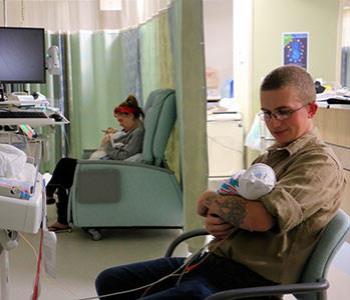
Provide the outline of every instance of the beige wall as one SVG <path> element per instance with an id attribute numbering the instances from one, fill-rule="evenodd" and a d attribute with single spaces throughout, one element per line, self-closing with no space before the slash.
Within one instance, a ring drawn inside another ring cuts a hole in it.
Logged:
<path id="1" fill-rule="evenodd" d="M 204 31 L 205 53 L 206 67 L 214 68 L 218 71 L 219 83 L 219 89 L 221 90 L 226 80 L 233 79 L 233 15 L 232 0 L 207 0 L 203 2 L 203 13 Z"/>
<path id="2" fill-rule="evenodd" d="M 308 71 L 316 78 L 322 78 L 327 81 L 335 81 L 337 77 L 336 72 L 337 44 L 339 1 L 335 0 L 286 0 L 282 1 L 278 0 L 255 0 L 254 4 L 253 61 L 253 87 L 254 85 L 253 100 L 255 104 L 254 109 L 259 109 L 258 100 L 258 88 L 262 78 L 268 71 L 282 64 L 282 32 L 309 32 L 309 67 Z"/>
<path id="3" fill-rule="evenodd" d="M 278 0 L 255 0 L 254 5 L 253 17 L 254 21 L 253 38 L 253 87 L 254 85 L 253 101 L 257 104 L 253 107 L 258 110 L 258 88 L 262 78 L 265 74 L 282 63 L 282 32 L 309 32 L 309 67 L 308 71 L 316 78 L 320 77 L 328 81 L 335 81 L 336 77 L 337 35 L 339 4 L 339 0 L 286 0 L 282 1 Z"/>
<path id="4" fill-rule="evenodd" d="M 252 88 L 253 92 L 252 99 L 253 103 L 251 112 L 248 117 L 251 121 L 253 116 L 260 108 L 259 97 L 259 86 L 263 77 L 272 69 L 282 64 L 282 32 L 309 32 L 309 66 L 308 70 L 314 78 L 322 78 L 327 81 L 332 82 L 336 81 L 337 77 L 338 21 L 338 17 L 340 0 L 282 0 L 255 0 L 253 10 L 253 41 L 252 74 Z M 256 154 L 249 152 L 248 155 L 248 164 Z"/>

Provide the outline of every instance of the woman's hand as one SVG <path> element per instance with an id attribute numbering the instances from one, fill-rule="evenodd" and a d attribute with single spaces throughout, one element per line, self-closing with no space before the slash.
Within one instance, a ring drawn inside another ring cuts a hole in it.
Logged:
<path id="1" fill-rule="evenodd" d="M 101 140 L 100 145 L 100 147 L 103 147 L 110 143 L 111 139 L 112 133 L 106 134 L 108 133 L 106 133 Z"/>
<path id="2" fill-rule="evenodd" d="M 205 219 L 205 227 L 208 232 L 216 238 L 219 239 L 224 239 L 230 235 L 234 226 L 224 221 L 218 216 L 214 214 L 211 214 L 209 210 L 208 214 Z"/>
<path id="3" fill-rule="evenodd" d="M 109 127 L 105 130 L 102 131 L 105 133 L 100 142 L 100 148 L 102 148 L 102 149 L 107 145 L 109 144 L 112 138 L 113 134 L 117 132 L 118 130 L 114 128 L 110 127 Z"/>
<path id="4" fill-rule="evenodd" d="M 112 134 L 117 132 L 117 129 L 115 128 L 109 127 L 104 131 L 106 135 L 107 134 Z"/>

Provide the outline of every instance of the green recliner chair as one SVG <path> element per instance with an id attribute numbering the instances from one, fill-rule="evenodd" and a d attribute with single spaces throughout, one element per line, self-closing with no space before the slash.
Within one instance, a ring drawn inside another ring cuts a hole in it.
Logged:
<path id="1" fill-rule="evenodd" d="M 101 160 L 79 160 L 76 168 L 73 185 L 70 192 L 68 211 L 68 217 L 74 226 L 86 228 L 125 227 L 166 227 L 179 228 L 183 227 L 182 190 L 173 171 L 167 167 L 164 155 L 168 139 L 176 121 L 176 104 L 175 91 L 171 89 L 159 89 L 150 93 L 144 109 L 145 113 L 145 118 L 144 122 L 145 132 L 143 147 L 143 152 L 125 161 Z M 90 232 L 93 239 L 97 240 L 101 237 Z"/>

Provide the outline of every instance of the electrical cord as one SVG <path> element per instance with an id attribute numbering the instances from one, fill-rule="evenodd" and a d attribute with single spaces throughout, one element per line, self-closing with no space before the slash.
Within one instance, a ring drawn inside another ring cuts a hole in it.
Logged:
<path id="1" fill-rule="evenodd" d="M 197 251 L 186 259 L 183 265 L 182 265 L 176 270 L 172 273 L 171 274 L 178 276 L 179 276 L 179 280 L 183 275 L 181 275 L 186 273 L 186 271 L 187 267 L 197 258 L 200 256 L 207 247 L 209 243 L 207 243 L 203 246 Z M 146 296 L 146 295 L 151 289 L 153 287 L 158 283 L 168 278 L 166 275 L 166 278 L 164 277 L 152 283 L 144 292 L 141 296 L 140 299 L 141 299 Z M 184 269 L 180 274 L 176 274 L 179 270 Z M 178 279 L 177 283 L 179 281 Z"/>
<path id="2" fill-rule="evenodd" d="M 71 294 L 72 296 L 73 297 L 78 298 L 78 296 L 76 294 L 61 283 L 55 278 L 56 279 L 50 279 L 45 272 L 43 274 L 46 281 L 50 282 L 55 285 L 59 288 Z M 31 249 L 35 257 L 36 262 L 38 259 L 38 254 L 35 248 L 31 243 L 25 236 L 25 235 L 19 232 L 19 235 Z"/>
<path id="3" fill-rule="evenodd" d="M 35 300 L 36 300 L 39 298 L 40 290 L 40 280 L 41 266 L 43 251 L 43 245 L 44 233 L 42 227 L 40 230 L 40 237 L 39 252 L 37 260 L 37 266 L 35 275 L 33 291 L 32 298 L 30 299 Z"/>
<path id="4" fill-rule="evenodd" d="M 226 238 L 217 243 L 212 251 L 208 252 L 202 257 L 201 257 L 205 252 L 208 246 L 212 241 L 208 242 L 204 245 L 197 251 L 188 257 L 186 259 L 184 263 L 178 268 L 171 273 L 149 284 L 132 289 L 117 292 L 103 295 L 83 298 L 76 298 L 76 300 L 87 300 L 100 299 L 112 296 L 124 294 L 146 289 L 139 299 L 141 299 L 146 296 L 149 291 L 157 284 L 167 279 L 175 276 L 179 277 L 175 285 L 178 286 L 185 275 L 202 264 L 210 255 L 213 251 L 219 247 L 230 235 L 232 231 L 231 231 Z M 38 254 L 35 249 L 33 245 L 27 240 L 23 234 L 19 233 L 21 237 L 32 250 L 37 260 L 38 260 Z M 69 292 L 75 297 L 77 296 L 73 292 L 68 290 L 64 288 L 65 290 Z M 199 258 L 201 259 L 197 263 L 193 264 L 194 261 Z M 181 273 L 177 274 L 181 269 L 182 271 Z"/>
<path id="5" fill-rule="evenodd" d="M 182 273 L 181 273 L 179 278 L 176 283 L 176 286 L 179 286 L 180 283 L 185 274 L 189 273 L 191 271 L 199 266 L 206 260 L 207 260 L 210 255 L 230 236 L 233 231 L 232 229 L 227 236 L 227 237 L 223 239 L 218 243 L 215 246 L 212 251 L 208 252 L 207 251 L 207 255 L 204 255 L 198 262 L 193 265 L 189 262 Z M 213 241 L 209 241 L 206 245 L 206 248 L 211 242 Z M 194 260 L 193 258 L 192 262 Z"/>
<path id="6" fill-rule="evenodd" d="M 31 249 L 35 257 L 35 261 L 36 260 L 38 259 L 38 255 L 36 250 L 35 248 L 24 235 L 20 232 L 18 233 L 19 235 Z"/>
<path id="7" fill-rule="evenodd" d="M 214 143 L 215 143 L 225 149 L 227 149 L 227 150 L 236 152 L 240 153 L 244 152 L 241 149 L 237 148 L 237 149 L 226 145 L 219 140 L 219 139 L 214 137 L 208 136 L 208 139 Z"/>
<path id="8" fill-rule="evenodd" d="M 156 281 L 146 285 L 136 288 L 113 293 L 103 295 L 76 299 L 79 300 L 84 300 L 99 299 L 111 296 L 119 295 L 136 291 L 146 288 L 147 288 L 150 286 L 152 286 L 162 281 L 175 275 L 176 275 L 176 271 L 177 273 L 183 266 L 183 265 L 171 273 L 163 277 Z"/>
<path id="9" fill-rule="evenodd" d="M 195 258 L 200 254 L 201 254 L 203 250 L 207 247 L 208 243 L 207 243 L 196 252 L 188 258 L 187 259 L 182 265 L 171 273 L 149 284 L 139 287 L 132 289 L 103 295 L 76 299 L 79 300 L 88 300 L 104 298 L 106 297 L 118 295 L 129 293 L 144 289 L 146 288 L 146 290 L 142 295 L 140 299 L 145 296 L 148 291 L 155 285 L 173 276 L 178 276 L 181 274 L 175 274 L 187 265 L 192 262 L 194 258 Z"/>
<path id="10" fill-rule="evenodd" d="M 201 258 L 200 261 L 193 265 L 191 265 L 194 261 L 196 259 L 202 255 L 211 241 L 210 241 L 203 246 L 197 251 L 186 259 L 184 263 L 181 266 L 171 273 L 149 284 L 143 286 L 128 290 L 121 291 L 113 293 L 97 296 L 75 299 L 78 300 L 88 300 L 97 299 L 129 293 L 144 289 L 146 289 L 139 299 L 141 299 L 146 296 L 149 291 L 157 284 L 171 277 L 176 276 L 180 276 L 176 283 L 178 286 L 184 275 L 196 268 L 206 260 L 215 249 L 216 249 L 229 237 L 233 230 L 227 235 L 227 237 L 223 239 L 216 245 L 214 249 Z M 181 269 L 182 271 L 181 273 L 177 274 Z"/>

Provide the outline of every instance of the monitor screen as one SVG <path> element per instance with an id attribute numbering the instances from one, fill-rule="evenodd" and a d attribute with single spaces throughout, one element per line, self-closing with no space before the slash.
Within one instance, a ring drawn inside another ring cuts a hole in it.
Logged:
<path id="1" fill-rule="evenodd" d="M 43 28 L 8 27 L 0 27 L 0 83 L 45 83 L 46 76 L 45 75 L 45 37 Z"/>

